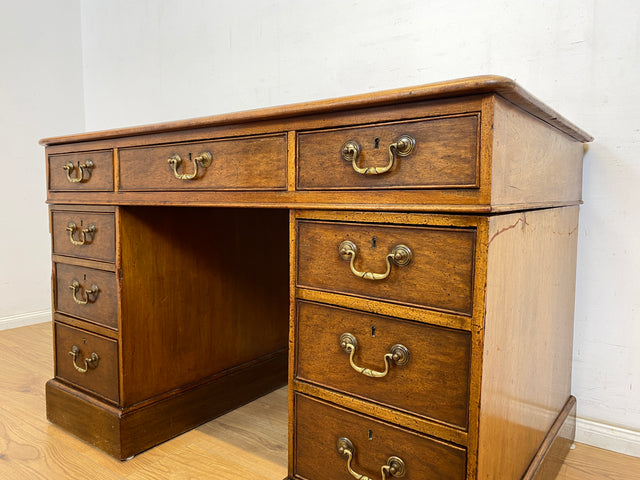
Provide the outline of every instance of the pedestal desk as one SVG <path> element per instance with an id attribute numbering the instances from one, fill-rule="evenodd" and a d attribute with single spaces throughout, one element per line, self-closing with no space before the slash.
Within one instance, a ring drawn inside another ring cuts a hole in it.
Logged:
<path id="1" fill-rule="evenodd" d="M 360 478 L 451 479 L 487 479 L 553 478 L 553 463 L 542 460 L 563 454 L 572 438 L 575 400 L 570 394 L 576 249 L 584 144 L 592 138 L 505 77 L 484 76 L 331 100 L 139 127 L 45 139 L 52 242 L 55 377 L 46 384 L 47 416 L 54 423 L 117 458 L 127 458 L 287 383 L 289 390 L 289 478 L 315 480 Z"/>

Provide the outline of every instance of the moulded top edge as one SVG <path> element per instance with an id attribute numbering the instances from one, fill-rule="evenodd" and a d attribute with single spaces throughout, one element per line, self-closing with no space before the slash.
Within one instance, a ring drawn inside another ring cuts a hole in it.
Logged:
<path id="1" fill-rule="evenodd" d="M 484 75 L 396 89 L 323 100 L 292 104 L 176 121 L 56 137 L 46 138 L 39 141 L 42 146 L 109 139 L 198 128 L 203 128 L 228 124 L 238 124 L 259 121 L 284 119 L 304 115 L 335 112 L 353 109 L 406 103 L 425 100 L 447 98 L 467 95 L 495 93 L 503 97 L 531 114 L 561 130 L 578 141 L 589 142 L 593 140 L 591 136 L 570 122 L 522 88 L 513 80 L 502 76 Z"/>

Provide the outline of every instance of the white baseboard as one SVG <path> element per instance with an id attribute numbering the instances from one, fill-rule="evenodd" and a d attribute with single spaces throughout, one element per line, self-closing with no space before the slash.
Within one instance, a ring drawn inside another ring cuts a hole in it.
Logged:
<path id="1" fill-rule="evenodd" d="M 31 312 L 4 317 L 0 317 L 0 331 L 13 328 L 30 325 L 47 322 L 51 321 L 51 310 L 43 310 L 41 311 Z"/>
<path id="2" fill-rule="evenodd" d="M 576 442 L 586 444 L 600 448 L 636 457 L 640 457 L 640 431 L 629 430 L 621 427 L 613 426 L 581 418 L 576 418 Z"/>

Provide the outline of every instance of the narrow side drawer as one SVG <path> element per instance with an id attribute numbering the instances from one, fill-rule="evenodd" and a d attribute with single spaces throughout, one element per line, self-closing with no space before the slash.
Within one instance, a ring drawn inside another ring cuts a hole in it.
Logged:
<path id="1" fill-rule="evenodd" d="M 54 191 L 113 191 L 114 186 L 113 177 L 113 150 L 98 151 L 48 155 L 49 190 Z"/>

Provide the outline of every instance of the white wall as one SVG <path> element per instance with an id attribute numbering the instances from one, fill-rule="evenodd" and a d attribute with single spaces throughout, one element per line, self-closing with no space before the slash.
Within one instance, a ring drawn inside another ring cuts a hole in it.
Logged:
<path id="1" fill-rule="evenodd" d="M 640 126 L 636 117 L 640 109 L 640 10 L 636 0 L 558 0 L 554 1 L 452 0 L 237 0 L 233 2 L 201 0 L 83 0 L 82 5 L 82 45 L 86 127 L 91 130 L 191 117 L 405 86 L 486 73 L 507 75 L 596 137 L 585 158 L 584 198 L 579 241 L 573 390 L 578 398 L 579 440 L 640 456 L 640 288 L 635 276 L 640 270 L 639 174 Z M 38 137 L 82 130 L 83 113 L 77 96 L 83 86 L 74 74 L 79 46 L 72 20 L 77 3 L 41 1 L 36 9 L 24 2 L 5 2 L 11 14 L 43 11 L 33 28 L 32 19 L 19 16 L 26 33 L 8 23 L 13 51 L 5 51 L 5 37 L 0 45 L 2 66 L 15 65 L 18 78 L 0 79 L 3 111 L 6 92 L 22 96 L 9 102 L 14 120 L 3 119 L 4 148 L 19 138 L 34 151 L 25 158 L 23 147 L 7 151 L 9 159 L 22 161 L 38 180 L 22 180 L 23 167 L 2 186 L 3 204 L 14 208 L 3 216 L 1 307 L 9 313 L 46 308 L 48 283 L 47 237 L 43 206 L 44 179 L 42 154 L 34 143 Z M 26 274 L 19 269 L 22 256 L 30 257 L 32 266 Z M 48 34 L 52 19 L 65 26 L 56 35 Z M 40 134 L 40 122 L 54 122 Z M 15 236 L 16 223 L 26 230 Z M 42 42 L 34 53 L 31 42 Z M 64 118 L 53 118 L 63 110 Z"/>
<path id="2" fill-rule="evenodd" d="M 0 182 L 0 329 L 50 319 L 50 243 L 48 229 L 44 150 L 37 144 L 40 138 L 54 134 L 82 130 L 84 126 L 80 16 L 80 0 L 69 1 L 31 0 L 0 0 L 0 150 L 3 164 Z"/>

